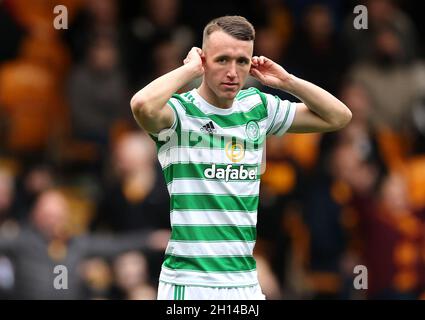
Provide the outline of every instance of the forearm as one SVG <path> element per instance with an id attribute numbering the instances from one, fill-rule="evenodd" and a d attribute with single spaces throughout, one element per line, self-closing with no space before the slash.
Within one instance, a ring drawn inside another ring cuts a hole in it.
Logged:
<path id="1" fill-rule="evenodd" d="M 299 98 L 308 108 L 311 111 L 335 128 L 335 129 L 343 127 L 351 120 L 351 111 L 338 99 L 327 91 L 312 83 L 299 78 L 291 74 L 281 85 L 280 89 L 285 91 Z"/>
<path id="2" fill-rule="evenodd" d="M 184 65 L 160 77 L 153 81 L 135 94 L 131 100 L 131 106 L 134 113 L 142 112 L 153 117 L 160 112 L 172 95 L 185 85 L 194 79 L 197 75 L 195 70 L 189 65 Z"/>

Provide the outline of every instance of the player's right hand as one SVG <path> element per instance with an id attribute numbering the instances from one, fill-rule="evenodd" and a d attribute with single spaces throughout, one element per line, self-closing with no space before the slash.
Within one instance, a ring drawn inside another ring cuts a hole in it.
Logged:
<path id="1" fill-rule="evenodd" d="M 203 65 L 204 55 L 201 49 L 197 47 L 192 47 L 192 48 L 187 55 L 183 62 L 185 66 L 186 65 L 192 67 L 194 72 L 195 72 L 196 77 L 201 77 L 204 73 L 204 67 Z"/>

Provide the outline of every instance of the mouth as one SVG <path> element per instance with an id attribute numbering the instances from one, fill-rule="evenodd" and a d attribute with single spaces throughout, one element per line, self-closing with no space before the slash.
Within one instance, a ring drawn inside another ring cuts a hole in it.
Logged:
<path id="1" fill-rule="evenodd" d="M 226 83 L 222 83 L 221 85 L 226 88 L 230 89 L 234 89 L 238 87 L 239 85 L 238 83 L 228 82 L 224 82 Z"/>

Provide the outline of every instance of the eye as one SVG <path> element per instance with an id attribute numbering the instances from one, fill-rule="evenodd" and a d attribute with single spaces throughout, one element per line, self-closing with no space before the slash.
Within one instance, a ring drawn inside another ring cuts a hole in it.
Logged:
<path id="1" fill-rule="evenodd" d="M 224 57 L 220 58 L 218 58 L 217 62 L 221 64 L 223 64 L 227 62 L 227 59 Z"/>
<path id="2" fill-rule="evenodd" d="M 250 62 L 248 60 L 244 59 L 238 59 L 238 64 L 242 65 L 246 65 Z"/>

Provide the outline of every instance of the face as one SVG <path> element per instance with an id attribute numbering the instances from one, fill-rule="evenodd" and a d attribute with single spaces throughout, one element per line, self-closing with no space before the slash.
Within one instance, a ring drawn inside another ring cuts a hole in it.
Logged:
<path id="1" fill-rule="evenodd" d="M 68 221 L 68 216 L 69 210 L 68 203 L 66 199 L 61 193 L 54 191 L 47 191 L 46 193 L 42 194 L 36 203 L 34 208 L 33 215 L 34 221 L 37 227 L 43 234 L 49 238 L 59 236 L 63 236 L 66 225 Z"/>
<path id="2" fill-rule="evenodd" d="M 148 167 L 154 164 L 156 155 L 155 147 L 151 140 L 147 136 L 139 134 L 134 134 L 127 134 L 121 137 L 114 149 L 114 165 L 119 176 L 123 178 L 138 172 L 144 168 L 146 171 Z"/>
<path id="3" fill-rule="evenodd" d="M 144 256 L 137 252 L 129 252 L 121 255 L 115 260 L 114 264 L 114 268 L 116 276 L 116 279 L 118 286 L 125 290 L 129 290 L 136 287 L 141 284 L 145 282 L 147 277 L 148 267 L 147 262 Z"/>
<path id="4" fill-rule="evenodd" d="M 203 51 L 205 56 L 204 67 L 205 71 L 204 78 L 204 84 L 206 84 L 212 99 L 219 105 L 233 100 L 238 92 L 244 85 L 249 74 L 251 64 L 251 60 L 253 52 L 253 41 L 244 41 L 236 39 L 222 31 L 215 31 L 206 39 L 203 47 Z"/>

